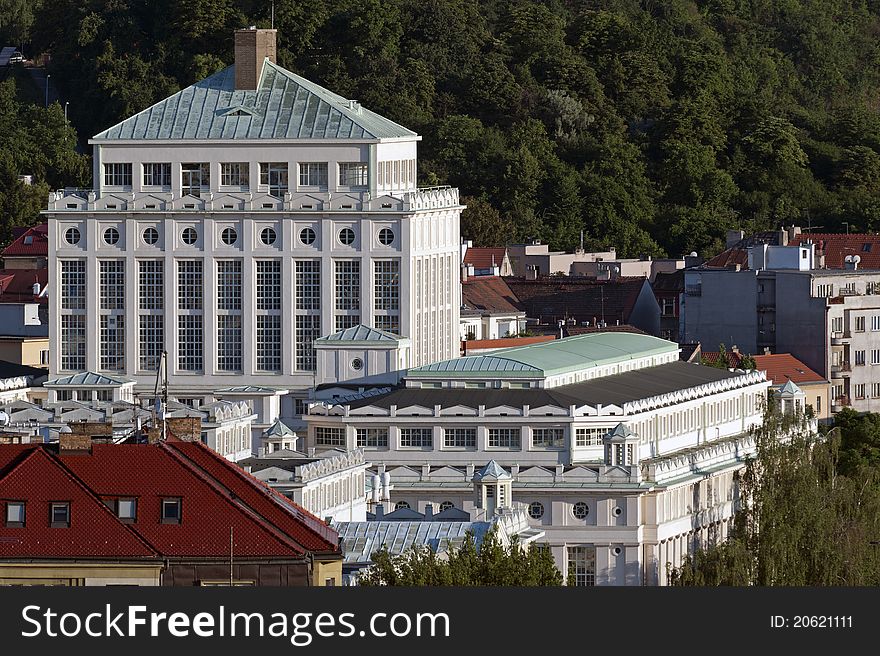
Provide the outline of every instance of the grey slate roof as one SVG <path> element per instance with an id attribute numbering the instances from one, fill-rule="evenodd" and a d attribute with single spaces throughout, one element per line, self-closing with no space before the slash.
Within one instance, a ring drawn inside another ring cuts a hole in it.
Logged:
<path id="1" fill-rule="evenodd" d="M 99 374 L 92 372 L 83 372 L 47 381 L 44 385 L 49 386 L 109 386 L 125 384 L 133 381 L 123 376 L 110 376 L 103 374 Z"/>
<path id="2" fill-rule="evenodd" d="M 493 459 L 474 475 L 473 481 L 492 480 L 508 480 L 513 477 Z"/>
<path id="3" fill-rule="evenodd" d="M 297 434 L 279 419 L 276 419 L 275 422 L 262 433 L 262 437 L 282 437 L 291 435 L 295 436 Z"/>
<path id="4" fill-rule="evenodd" d="M 258 90 L 236 90 L 234 65 L 188 87 L 93 137 L 94 141 L 133 140 L 177 140 L 210 139 L 257 140 L 268 139 L 373 140 L 385 138 L 416 137 L 415 133 L 369 110 L 266 60 Z"/>
<path id="5" fill-rule="evenodd" d="M 397 342 L 402 339 L 397 335 L 361 324 L 359 324 L 327 336 L 316 339 L 317 342 L 335 342 L 370 341 Z"/>
<path id="6" fill-rule="evenodd" d="M 469 389 L 457 388 L 427 389 L 398 387 L 386 394 L 346 401 L 351 408 L 370 406 L 389 408 L 394 405 L 400 408 L 416 405 L 432 408 L 436 405 L 447 407 L 458 405 L 474 408 L 484 405 L 489 408 L 507 404 L 513 407 L 529 405 L 533 408 L 548 405 L 565 408 L 571 405 L 597 404 L 616 405 L 699 386 L 705 384 L 742 375 L 731 371 L 677 361 L 652 367 L 553 388 L 509 389 Z"/>

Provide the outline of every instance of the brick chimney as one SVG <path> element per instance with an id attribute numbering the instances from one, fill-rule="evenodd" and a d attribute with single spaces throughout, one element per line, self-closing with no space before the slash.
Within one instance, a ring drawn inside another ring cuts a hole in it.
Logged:
<path id="1" fill-rule="evenodd" d="M 250 28 L 235 31 L 234 36 L 235 66 L 235 90 L 256 90 L 259 84 L 264 60 L 267 58 L 276 64 L 276 37 L 277 31 L 273 29 L 262 29 Z"/>

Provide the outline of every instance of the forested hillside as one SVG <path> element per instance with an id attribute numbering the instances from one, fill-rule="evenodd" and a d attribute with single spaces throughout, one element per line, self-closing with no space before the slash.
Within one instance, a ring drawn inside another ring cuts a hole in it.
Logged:
<path id="1" fill-rule="evenodd" d="M 589 246 L 615 245 L 625 255 L 717 251 L 727 228 L 766 229 L 796 222 L 829 230 L 880 230 L 880 0 L 276 0 L 274 13 L 280 64 L 422 133 L 419 183 L 458 185 L 469 204 L 462 230 L 479 244 L 541 238 L 560 248 L 573 248 L 584 229 Z M 232 62 L 232 29 L 249 25 L 270 26 L 270 0 L 42 0 L 0 0 L 0 13 L 24 18 L 0 24 L 0 31 L 25 30 L 33 52 L 50 52 L 52 76 L 71 103 L 71 118 L 85 138 Z"/>

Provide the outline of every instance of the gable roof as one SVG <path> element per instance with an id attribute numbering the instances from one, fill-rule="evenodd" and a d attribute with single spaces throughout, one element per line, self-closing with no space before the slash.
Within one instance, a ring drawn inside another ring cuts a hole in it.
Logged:
<path id="1" fill-rule="evenodd" d="M 514 294 L 503 278 L 492 276 L 480 276 L 471 278 L 462 282 L 462 314 L 481 314 L 514 313 L 521 314 L 525 312 Z"/>
<path id="2" fill-rule="evenodd" d="M 135 382 L 123 376 L 113 376 L 91 372 L 81 372 L 74 374 L 50 380 L 43 384 L 48 387 L 61 386 L 115 386 Z"/>
<path id="3" fill-rule="evenodd" d="M 817 383 L 826 382 L 823 376 L 814 371 L 798 359 L 789 353 L 753 355 L 757 370 L 766 372 L 767 378 L 775 385 L 783 385 L 790 380 L 795 383 Z M 731 368 L 738 368 L 744 356 L 741 352 L 726 351 L 727 365 Z M 716 363 L 721 355 L 718 351 L 702 351 L 700 356 L 708 362 Z"/>
<path id="4" fill-rule="evenodd" d="M 23 233 L 17 236 L 0 254 L 1 257 L 18 256 L 48 256 L 48 224 L 41 224 L 26 229 Z"/>
<path id="5" fill-rule="evenodd" d="M 859 268 L 864 269 L 880 269 L 880 235 L 857 233 L 842 234 L 826 233 L 802 233 L 794 236 L 789 245 L 804 245 L 811 240 L 816 246 L 816 256 L 824 255 L 824 267 L 832 269 L 844 269 L 844 258 L 848 255 L 856 255 L 860 257 Z"/>
<path id="6" fill-rule="evenodd" d="M 235 66 L 230 66 L 188 87 L 94 136 L 92 142 L 121 140 L 150 140 L 163 141 L 216 139 L 231 140 L 371 140 L 416 137 L 414 132 L 285 69 L 267 59 L 264 63 L 258 90 L 235 90 Z"/>
<path id="7" fill-rule="evenodd" d="M 315 342 L 399 342 L 402 338 L 398 335 L 361 324 L 360 324 L 329 335 L 316 339 Z"/>
<path id="8" fill-rule="evenodd" d="M 554 324 L 558 319 L 574 318 L 579 322 L 585 321 L 603 320 L 607 323 L 629 323 L 630 316 L 644 285 L 650 285 L 647 279 L 639 277 L 622 277 L 612 281 L 605 281 L 582 277 L 557 276 L 530 280 L 517 277 L 505 277 L 504 279 L 528 317 L 540 319 L 540 323 Z"/>
<path id="9" fill-rule="evenodd" d="M 463 260 L 464 264 L 472 265 L 476 269 L 486 269 L 496 265 L 500 267 L 506 254 L 506 248 L 502 247 L 498 248 L 478 248 L 468 247 Z"/>
<path id="10" fill-rule="evenodd" d="M 11 303 L 35 303 L 48 304 L 48 297 L 44 292 L 48 282 L 48 269 L 0 269 L 0 302 Z M 40 285 L 41 294 L 38 296 L 33 294 L 33 286 L 36 282 Z"/>

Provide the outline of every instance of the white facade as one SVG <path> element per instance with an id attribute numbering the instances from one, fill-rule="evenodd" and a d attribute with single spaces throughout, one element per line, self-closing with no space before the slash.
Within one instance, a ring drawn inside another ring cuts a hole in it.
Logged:
<path id="1" fill-rule="evenodd" d="M 233 386 L 275 386 L 295 391 L 314 386 L 314 339 L 360 323 L 411 338 L 413 365 L 456 356 L 458 351 L 460 206 L 456 188 L 418 189 L 416 182 L 418 136 L 265 60 L 262 92 L 234 89 L 226 70 L 155 106 L 175 109 L 151 108 L 94 137 L 94 189 L 52 192 L 47 212 L 53 300 L 50 320 L 51 376 L 86 371 L 125 375 L 136 381 L 136 392 L 150 394 L 162 350 L 168 351 L 170 395 L 212 400 L 214 390 Z M 302 98 L 351 128 L 347 137 L 333 133 L 300 105 Z M 276 130 L 281 121 L 301 127 L 306 120 L 316 121 L 308 136 L 280 137 Z M 203 93 L 202 109 L 181 117 L 179 106 Z M 265 96 L 291 99 L 290 110 L 258 105 Z M 255 126 L 258 119 L 277 126 L 270 139 Z M 160 113 L 159 134 L 151 134 L 153 111 Z"/>

